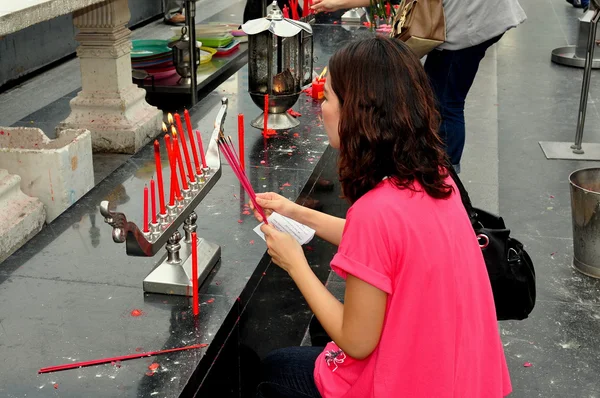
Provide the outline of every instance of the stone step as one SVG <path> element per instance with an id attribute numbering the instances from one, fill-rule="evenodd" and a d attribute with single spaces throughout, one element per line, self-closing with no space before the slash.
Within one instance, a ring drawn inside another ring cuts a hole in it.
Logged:
<path id="1" fill-rule="evenodd" d="M 39 199 L 30 197 L 22 193 L 20 189 L 21 177 L 9 174 L 7 170 L 0 169 L 0 263 L 1 263 L 42 229 L 46 216 L 44 206 Z"/>

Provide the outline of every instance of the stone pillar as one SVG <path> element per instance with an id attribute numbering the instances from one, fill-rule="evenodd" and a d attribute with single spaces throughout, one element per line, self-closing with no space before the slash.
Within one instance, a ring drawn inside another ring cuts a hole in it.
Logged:
<path id="1" fill-rule="evenodd" d="M 146 103 L 145 98 L 146 92 L 132 83 L 131 61 L 130 56 L 131 43 L 130 38 L 131 32 L 126 26 L 130 16 L 127 0 L 109 0 L 103 3 L 91 6 L 74 13 L 74 26 L 80 30 L 75 39 L 80 43 L 77 53 L 81 63 L 82 91 L 71 102 L 71 115 L 59 125 L 58 129 L 86 129 L 92 132 L 93 151 L 100 152 L 134 153 L 161 132 L 162 112 Z"/>

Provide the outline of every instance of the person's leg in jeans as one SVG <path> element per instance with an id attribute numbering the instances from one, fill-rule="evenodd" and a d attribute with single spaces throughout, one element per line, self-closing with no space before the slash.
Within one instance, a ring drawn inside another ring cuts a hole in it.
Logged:
<path id="1" fill-rule="evenodd" d="M 263 361 L 262 366 L 262 380 L 257 389 L 257 398 L 321 398 L 313 377 L 317 357 L 323 352 L 323 347 L 290 347 L 274 351 L 267 356 Z"/>
<path id="2" fill-rule="evenodd" d="M 163 0 L 164 16 L 164 20 L 168 22 L 172 22 L 181 23 L 185 21 L 185 17 L 182 14 L 184 4 L 184 0 Z"/>
<path id="3" fill-rule="evenodd" d="M 440 136 L 445 142 L 448 155 L 457 172 L 460 172 L 460 164 L 465 142 L 465 121 L 464 114 L 465 100 L 475 78 L 480 62 L 483 58 L 488 48 L 499 40 L 501 35 L 478 45 L 460 50 L 435 50 L 428 54 L 425 64 L 425 70 L 428 75 L 438 102 L 438 108 L 441 115 Z"/>

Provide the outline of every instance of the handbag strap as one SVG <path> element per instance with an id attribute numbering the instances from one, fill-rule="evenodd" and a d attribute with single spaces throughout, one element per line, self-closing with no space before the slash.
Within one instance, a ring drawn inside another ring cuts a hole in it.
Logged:
<path id="1" fill-rule="evenodd" d="M 457 187 L 460 194 L 462 203 L 465 208 L 472 225 L 475 226 L 477 223 L 477 213 L 473 207 L 471 200 L 468 193 L 458 175 L 452 165 L 447 168 L 450 175 L 454 181 Z"/>

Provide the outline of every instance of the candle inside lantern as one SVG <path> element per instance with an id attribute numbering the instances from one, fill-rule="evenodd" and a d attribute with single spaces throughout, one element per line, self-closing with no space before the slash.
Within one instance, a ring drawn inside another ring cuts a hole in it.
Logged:
<path id="1" fill-rule="evenodd" d="M 196 174 L 201 174 L 201 172 L 198 155 L 197 154 L 197 150 L 194 138 L 191 122 L 190 116 L 187 108 L 184 112 L 184 116 L 185 120 L 191 147 L 196 171 Z"/>
<path id="2" fill-rule="evenodd" d="M 191 182 L 195 182 L 194 171 L 192 167 L 188 149 L 187 144 L 184 133 L 180 115 L 175 113 L 175 119 L 177 130 L 182 147 L 188 173 L 188 177 Z"/>
<path id="3" fill-rule="evenodd" d="M 155 161 L 157 177 L 158 186 L 159 202 L 160 214 L 166 214 L 165 202 L 164 193 L 164 186 L 160 153 L 160 145 L 157 139 L 154 142 L 154 149 Z M 166 130 L 166 126 L 163 122 L 164 129 Z"/>
<path id="4" fill-rule="evenodd" d="M 148 217 L 148 188 L 146 185 L 144 188 L 144 203 L 143 207 L 144 211 L 143 218 L 143 230 L 144 234 L 149 232 Z"/>
<path id="5" fill-rule="evenodd" d="M 198 273 L 198 265 L 197 242 L 197 236 L 196 232 L 192 232 L 191 236 L 192 256 L 192 285 L 193 293 L 192 291 L 193 299 L 193 312 L 194 316 L 199 316 L 199 305 Z"/>
<path id="6" fill-rule="evenodd" d="M 245 148 L 244 125 L 244 115 L 239 113 L 238 118 L 238 138 L 239 152 L 240 164 L 242 171 L 245 171 L 245 151 L 244 153 Z"/>
<path id="7" fill-rule="evenodd" d="M 151 179 L 150 184 L 151 198 L 151 202 L 152 224 L 156 224 L 157 223 L 156 214 L 156 192 L 155 183 L 154 179 Z"/>

